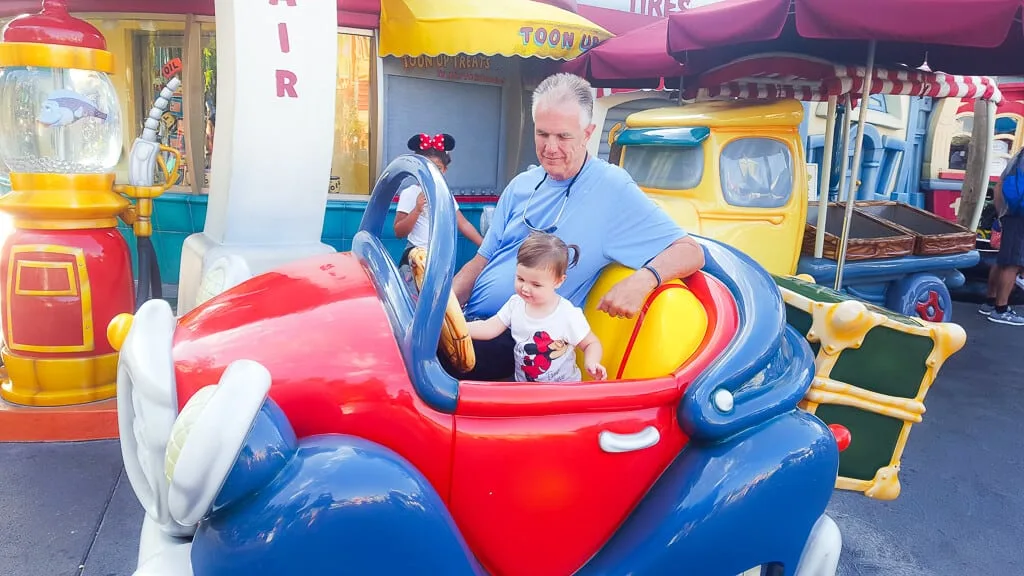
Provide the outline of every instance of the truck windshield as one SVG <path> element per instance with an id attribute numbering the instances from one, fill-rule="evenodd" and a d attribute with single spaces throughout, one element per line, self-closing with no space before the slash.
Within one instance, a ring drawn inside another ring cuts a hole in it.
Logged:
<path id="1" fill-rule="evenodd" d="M 624 161 L 623 166 L 640 187 L 665 190 L 685 190 L 694 188 L 701 182 L 704 165 L 703 146 L 630 145 L 623 150 Z"/>

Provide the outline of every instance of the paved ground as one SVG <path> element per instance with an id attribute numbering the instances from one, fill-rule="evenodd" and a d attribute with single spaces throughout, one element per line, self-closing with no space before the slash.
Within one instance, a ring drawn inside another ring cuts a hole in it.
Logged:
<path id="1" fill-rule="evenodd" d="M 855 494 L 836 492 L 830 510 L 845 535 L 840 575 L 844 576 L 953 576 L 1021 573 L 1024 506 L 1024 493 L 1019 484 L 1022 457 L 1020 439 L 1024 434 L 1024 363 L 1015 360 L 1024 354 L 1024 330 L 992 324 L 974 312 L 973 305 L 957 304 L 956 319 L 968 332 L 968 345 L 946 365 L 928 398 L 925 420 L 913 430 L 904 459 L 902 496 L 894 502 L 877 502 Z M 113 441 L 76 444 L 26 445 L 0 444 L 0 551 L 0 576 L 119 576 L 132 574 L 143 512 L 123 473 L 118 443 Z"/>

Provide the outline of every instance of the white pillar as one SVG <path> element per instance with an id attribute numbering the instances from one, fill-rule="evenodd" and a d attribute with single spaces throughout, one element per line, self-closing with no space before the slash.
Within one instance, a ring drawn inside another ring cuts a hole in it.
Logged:
<path id="1" fill-rule="evenodd" d="M 255 275 L 287 262 L 335 250 L 321 241 L 333 155 L 337 64 L 337 5 L 334 1 L 258 0 L 216 0 L 218 89 L 216 134 L 207 214 L 204 231 L 187 237 L 182 252 L 178 297 L 178 315 L 191 310 L 206 272 L 221 258 L 239 256 Z"/>

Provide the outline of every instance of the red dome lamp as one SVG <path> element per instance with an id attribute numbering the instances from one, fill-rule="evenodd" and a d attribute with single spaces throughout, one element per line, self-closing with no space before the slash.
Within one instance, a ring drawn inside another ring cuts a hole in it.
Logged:
<path id="1" fill-rule="evenodd" d="M 65 0 L 43 0 L 41 13 L 23 15 L 11 20 L 3 30 L 0 40 L 10 43 L 31 43 L 70 46 L 98 50 L 106 50 L 106 41 L 101 32 L 89 23 L 71 16 L 68 12 Z"/>
<path id="2" fill-rule="evenodd" d="M 828 426 L 836 440 L 837 445 L 840 452 L 845 451 L 849 446 L 852 440 L 852 436 L 848 428 L 840 424 L 831 424 Z"/>

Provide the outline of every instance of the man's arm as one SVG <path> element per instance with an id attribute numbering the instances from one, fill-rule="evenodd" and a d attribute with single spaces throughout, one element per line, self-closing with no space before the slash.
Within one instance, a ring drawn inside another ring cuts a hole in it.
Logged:
<path id="1" fill-rule="evenodd" d="M 656 256 L 647 264 L 654 272 L 645 268 L 638 270 L 612 287 L 598 304 L 598 309 L 614 317 L 633 318 L 639 311 L 646 296 L 659 285 L 658 276 L 662 284 L 671 280 L 687 278 L 705 265 L 704 250 L 692 237 L 686 236 L 675 241 Z"/>
<path id="2" fill-rule="evenodd" d="M 452 290 L 460 304 L 464 306 L 469 299 L 476 281 L 486 265 L 501 245 L 514 187 L 520 178 L 516 177 L 508 184 L 497 202 L 489 229 L 479 244 L 478 252 L 470 261 L 466 263 L 453 279 Z"/>
<path id="3" fill-rule="evenodd" d="M 478 254 L 468 261 L 454 277 L 452 285 L 452 290 L 460 304 L 464 306 L 470 297 L 475 282 L 486 265 L 489 260 Z"/>

